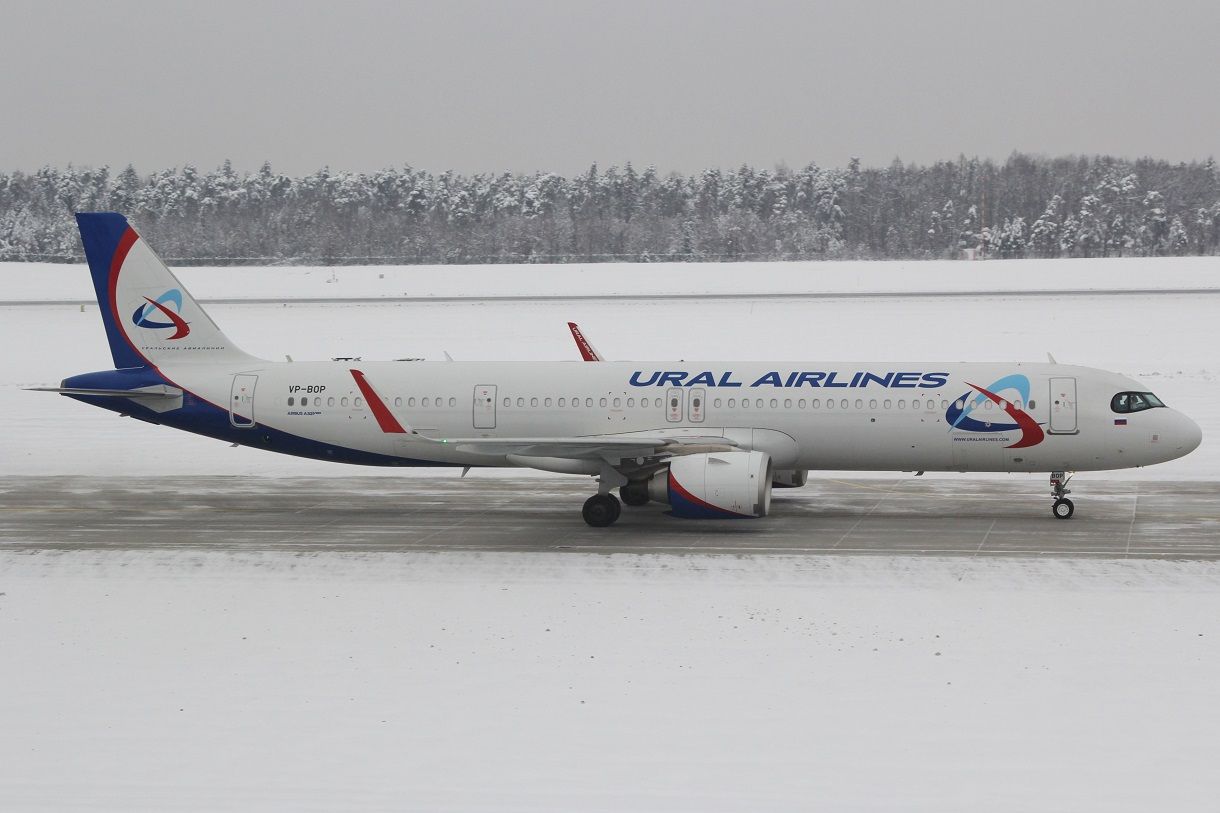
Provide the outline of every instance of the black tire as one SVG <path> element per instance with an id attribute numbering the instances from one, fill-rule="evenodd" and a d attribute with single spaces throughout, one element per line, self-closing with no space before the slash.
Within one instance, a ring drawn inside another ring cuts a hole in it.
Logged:
<path id="1" fill-rule="evenodd" d="M 1064 520 L 1071 519 L 1074 513 L 1074 504 L 1069 498 L 1060 498 L 1055 501 L 1052 508 L 1052 512 L 1055 518 Z"/>
<path id="2" fill-rule="evenodd" d="M 620 494 L 622 502 L 628 506 L 637 507 L 646 505 L 650 500 L 648 493 L 646 481 L 625 485 L 620 488 Z"/>
<path id="3" fill-rule="evenodd" d="M 603 495 L 599 494 L 591 497 L 583 504 L 582 515 L 586 523 L 593 527 L 606 527 L 614 523 L 619 517 L 621 513 L 621 505 L 617 498 L 609 494 Z"/>

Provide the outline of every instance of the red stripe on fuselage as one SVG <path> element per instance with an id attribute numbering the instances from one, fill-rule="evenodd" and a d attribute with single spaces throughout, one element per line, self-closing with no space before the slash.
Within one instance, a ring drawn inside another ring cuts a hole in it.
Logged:
<path id="1" fill-rule="evenodd" d="M 966 382 L 972 387 L 1000 406 L 1017 424 L 1023 434 L 1019 441 L 1005 448 L 1013 449 L 1034 446 L 1041 442 L 1046 437 L 1043 430 L 1032 417 L 1023 411 L 1017 410 L 1013 404 L 1005 401 L 996 394 L 976 385 Z"/>
<path id="2" fill-rule="evenodd" d="M 392 414 L 377 393 L 367 381 L 363 373 L 355 369 L 351 369 L 350 372 L 369 405 L 379 426 L 384 433 L 401 434 L 407 434 L 407 430 L 402 426 Z"/>

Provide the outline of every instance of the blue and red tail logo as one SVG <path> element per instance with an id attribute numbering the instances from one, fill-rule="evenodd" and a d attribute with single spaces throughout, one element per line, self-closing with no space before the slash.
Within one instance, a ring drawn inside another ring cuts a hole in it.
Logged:
<path id="1" fill-rule="evenodd" d="M 133 314 L 132 321 L 138 327 L 154 329 L 175 328 L 175 333 L 167 337 L 168 341 L 186 337 L 190 332 L 189 324 L 181 317 L 183 298 L 180 289 L 170 289 L 155 300 L 144 297 L 146 304 L 140 305 Z M 162 317 L 169 321 L 159 321 L 155 317 Z M 168 305 L 174 305 L 172 310 Z"/>
<path id="2" fill-rule="evenodd" d="M 986 388 L 967 382 L 978 394 L 968 391 L 950 404 L 946 417 L 951 429 L 987 433 L 1019 431 L 1023 434 L 1018 441 L 1005 447 L 1012 449 L 1029 447 L 1039 444 L 1046 437 L 1042 427 L 1026 412 L 1015 404 L 1027 405 L 1029 401 L 1030 387 L 1029 379 L 1025 375 L 1015 374 L 1001 378 Z M 988 401 L 997 405 L 1013 422 L 980 420 L 972 415 Z M 1002 397 L 1007 390 L 1015 392 L 1019 399 Z"/>

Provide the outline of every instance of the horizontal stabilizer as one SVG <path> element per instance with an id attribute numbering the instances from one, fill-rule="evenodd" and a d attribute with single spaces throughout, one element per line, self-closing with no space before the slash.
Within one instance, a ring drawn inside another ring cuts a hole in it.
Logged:
<path id="1" fill-rule="evenodd" d="M 155 399 L 176 399 L 182 397 L 182 389 L 160 385 L 128 390 L 63 387 L 40 387 L 24 388 L 28 391 L 51 392 L 68 395 L 114 398 Z"/>

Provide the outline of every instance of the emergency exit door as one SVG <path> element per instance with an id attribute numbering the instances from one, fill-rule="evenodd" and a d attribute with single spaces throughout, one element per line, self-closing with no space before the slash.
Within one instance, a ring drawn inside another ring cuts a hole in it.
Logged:
<path id="1" fill-rule="evenodd" d="M 497 385 L 477 385 L 474 390 L 473 399 L 473 426 L 477 429 L 494 429 L 496 425 L 496 405 Z"/>
<path id="2" fill-rule="evenodd" d="M 667 421 L 673 423 L 682 422 L 684 413 L 684 391 L 680 388 L 668 388 L 666 395 L 666 407 Z"/>
<path id="3" fill-rule="evenodd" d="M 1049 431 L 1053 434 L 1073 434 L 1078 432 L 1077 411 L 1077 398 L 1076 379 L 1072 377 L 1058 377 L 1050 379 L 1050 420 Z"/>
<path id="4" fill-rule="evenodd" d="M 239 428 L 249 428 L 254 426 L 254 396 L 257 379 L 257 375 L 243 374 L 234 375 L 231 392 L 230 407 L 230 421 L 233 426 Z"/>
<path id="5" fill-rule="evenodd" d="M 693 423 L 702 423 L 704 420 L 706 395 L 706 391 L 702 388 L 695 388 L 690 390 L 688 404 L 688 411 L 689 421 Z"/>

